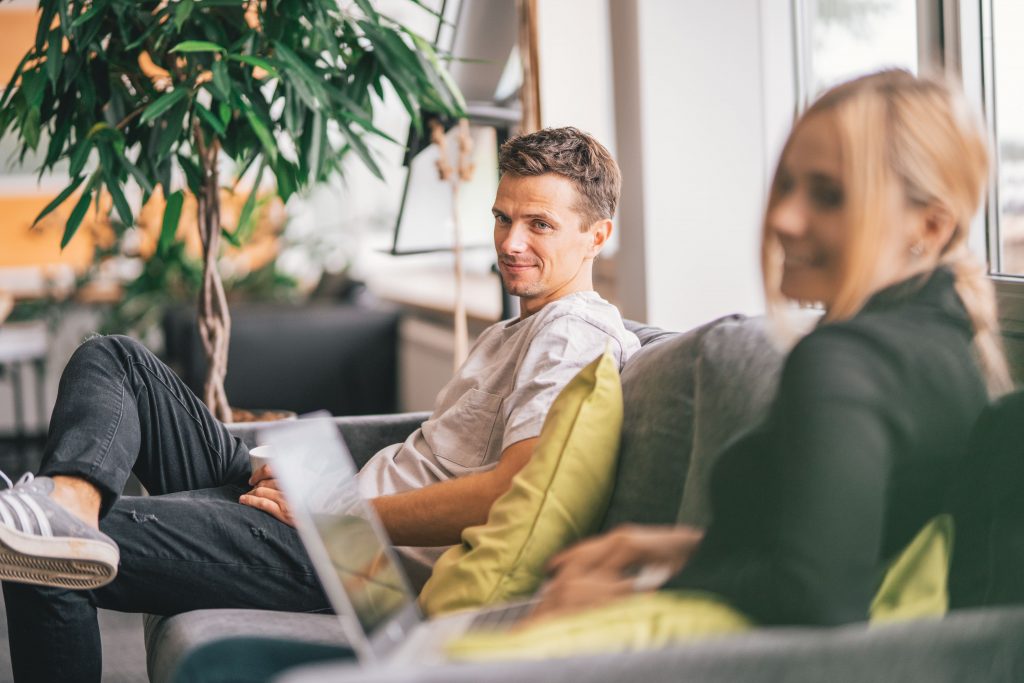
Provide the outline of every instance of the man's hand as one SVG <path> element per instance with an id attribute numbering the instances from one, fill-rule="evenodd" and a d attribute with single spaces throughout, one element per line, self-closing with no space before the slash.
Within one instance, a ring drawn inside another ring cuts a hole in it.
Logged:
<path id="1" fill-rule="evenodd" d="M 239 503 L 264 511 L 280 521 L 291 526 L 295 525 L 283 494 L 274 478 L 269 465 L 263 465 L 254 472 L 248 481 L 254 488 L 239 498 Z"/>

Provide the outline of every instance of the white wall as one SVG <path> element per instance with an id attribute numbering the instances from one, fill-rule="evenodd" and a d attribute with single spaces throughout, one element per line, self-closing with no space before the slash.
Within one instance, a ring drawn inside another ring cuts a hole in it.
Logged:
<path id="1" fill-rule="evenodd" d="M 780 0 L 730 0 L 726 2 L 679 2 L 675 0 L 617 0 L 611 9 L 615 67 L 616 106 L 620 160 L 626 177 L 621 218 L 623 239 L 617 259 L 620 299 L 625 315 L 671 329 L 687 329 L 718 316 L 736 312 L 752 314 L 764 311 L 759 272 L 760 220 L 770 172 L 793 114 L 792 49 L 789 4 Z"/>

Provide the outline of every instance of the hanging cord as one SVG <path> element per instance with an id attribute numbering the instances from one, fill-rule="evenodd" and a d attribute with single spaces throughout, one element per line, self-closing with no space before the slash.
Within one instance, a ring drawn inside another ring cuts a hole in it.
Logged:
<path id="1" fill-rule="evenodd" d="M 468 119 L 460 119 L 458 126 L 458 154 L 457 169 L 453 168 L 449 160 L 447 141 L 442 123 L 436 119 L 430 121 L 431 140 L 438 148 L 439 154 L 437 165 L 440 180 L 451 183 L 452 193 L 452 212 L 455 296 L 454 319 L 454 348 L 453 369 L 456 373 L 465 360 L 468 353 L 468 327 L 464 291 L 463 250 L 459 206 L 459 187 L 461 182 L 471 181 L 475 170 L 475 165 L 472 160 L 473 144 Z"/>

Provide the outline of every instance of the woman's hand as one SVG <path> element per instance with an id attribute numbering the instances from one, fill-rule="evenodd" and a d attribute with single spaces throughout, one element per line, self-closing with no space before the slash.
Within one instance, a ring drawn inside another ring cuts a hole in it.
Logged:
<path id="1" fill-rule="evenodd" d="M 294 527 L 294 522 L 282 492 L 273 476 L 269 465 L 263 465 L 254 472 L 250 478 L 249 482 L 254 488 L 239 498 L 239 503 L 264 511 L 280 521 Z"/>
<path id="2" fill-rule="evenodd" d="M 607 534 L 585 540 L 554 556 L 547 565 L 548 573 L 558 579 L 574 578 L 592 573 L 624 574 L 634 574 L 641 569 L 653 565 L 665 565 L 674 575 L 684 566 L 703 538 L 703 530 L 687 526 L 622 525 Z"/>
<path id="3" fill-rule="evenodd" d="M 605 603 L 615 598 L 641 590 L 652 590 L 683 568 L 703 538 L 703 530 L 686 526 L 654 526 L 624 525 L 607 534 L 586 540 L 560 553 L 549 561 L 548 570 L 552 577 L 542 592 L 540 602 L 533 612 L 533 618 L 573 612 Z M 654 582 L 647 580 L 656 574 Z"/>

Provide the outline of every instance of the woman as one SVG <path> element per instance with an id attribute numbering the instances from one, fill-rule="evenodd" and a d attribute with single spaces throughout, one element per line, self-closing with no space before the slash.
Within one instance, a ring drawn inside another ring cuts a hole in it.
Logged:
<path id="1" fill-rule="evenodd" d="M 785 362 L 778 392 L 765 423 L 722 453 L 711 480 L 712 524 L 705 530 L 683 527 L 627 527 L 582 543 L 556 556 L 549 565 L 553 576 L 537 614 L 568 613 L 638 589 L 637 569 L 659 567 L 673 574 L 663 587 L 713 592 L 759 623 L 829 625 L 864 620 L 886 560 L 900 551 L 929 519 L 940 512 L 954 465 L 965 453 L 969 429 L 988 399 L 1010 387 L 997 336 L 994 295 L 983 268 L 967 251 L 967 231 L 985 188 L 989 165 L 985 139 L 958 96 L 944 85 L 899 71 L 885 71 L 842 84 L 823 95 L 798 121 L 782 152 L 764 218 L 762 264 L 769 307 L 777 316 L 784 301 L 819 304 L 826 310 L 821 323 L 795 345 Z"/>

